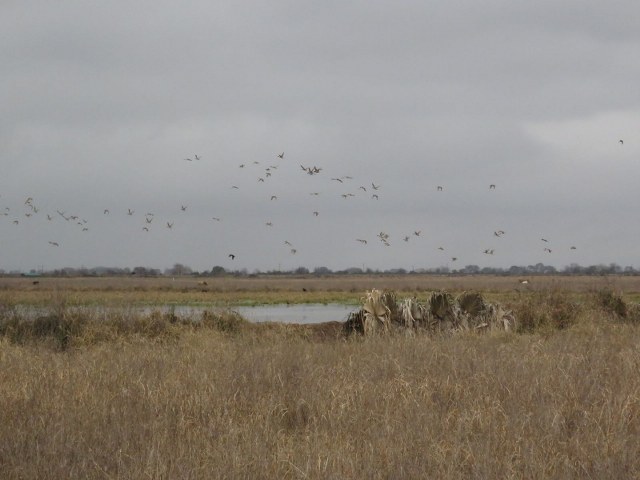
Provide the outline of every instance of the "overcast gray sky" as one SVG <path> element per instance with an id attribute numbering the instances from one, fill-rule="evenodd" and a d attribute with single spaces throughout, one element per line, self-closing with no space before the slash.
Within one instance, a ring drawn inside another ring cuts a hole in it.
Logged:
<path id="1" fill-rule="evenodd" d="M 574 262 L 584 265 L 613 262 L 640 267 L 640 224 L 638 220 L 640 160 L 640 2 L 526 1 L 374 1 L 112 2 L 4 0 L 0 5 L 0 211 L 0 269 L 112 266 L 166 268 L 178 262 L 202 271 L 216 265 L 254 270 L 326 267 L 408 268 L 527 265 L 541 262 L 561 267 Z M 322 169 L 311 176 L 301 166 Z M 388 246 L 378 237 L 386 232 Z"/>

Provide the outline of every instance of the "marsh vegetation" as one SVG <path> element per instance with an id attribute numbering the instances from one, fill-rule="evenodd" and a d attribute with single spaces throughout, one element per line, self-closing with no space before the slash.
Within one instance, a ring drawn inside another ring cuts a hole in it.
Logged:
<path id="1" fill-rule="evenodd" d="M 404 334 L 348 335 L 340 322 L 317 325 L 251 324 L 233 313 L 205 312 L 195 321 L 186 321 L 166 312 L 97 314 L 95 308 L 70 308 L 67 299 L 81 290 L 60 290 L 40 303 L 48 310 L 35 320 L 21 317 L 16 306 L 20 289 L 3 291 L 0 319 L 0 466 L 4 478 L 584 478 L 633 478 L 640 475 L 640 377 L 640 321 L 633 295 L 605 286 L 596 290 L 548 288 L 517 293 L 494 291 L 517 320 L 515 330 L 425 332 L 409 336 Z"/>

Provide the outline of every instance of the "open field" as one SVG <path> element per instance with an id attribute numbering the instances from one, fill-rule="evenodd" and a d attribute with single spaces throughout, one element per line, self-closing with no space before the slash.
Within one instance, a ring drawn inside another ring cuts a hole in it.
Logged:
<path id="1" fill-rule="evenodd" d="M 626 478 L 640 477 L 640 316 L 626 298 L 636 291 L 630 282 L 623 296 L 584 281 L 505 296 L 520 325 L 516 332 L 396 335 L 346 338 L 339 323 L 309 326 L 250 324 L 231 314 L 204 313 L 197 323 L 180 321 L 168 314 L 126 315 L 126 309 L 105 317 L 94 308 L 69 310 L 65 295 L 105 292 L 75 279 L 76 286 L 45 291 L 47 279 L 41 279 L 42 298 L 49 298 L 48 313 L 35 321 L 21 318 L 11 306 L 23 291 L 31 292 L 32 284 L 22 279 L 24 289 L 16 282 L 3 287 L 0 326 L 0 469 L 3 478 Z M 510 288 L 493 278 L 486 281 L 495 295 L 506 295 Z M 296 290 L 281 285 L 275 293 L 286 295 Z M 146 287 L 139 295 L 166 291 Z M 180 291 L 169 291 L 170 298 L 182 298 Z M 245 287 L 241 295 L 258 293 Z"/>
<path id="2" fill-rule="evenodd" d="M 526 277 L 530 283 L 522 286 L 517 277 L 505 276 L 361 275 L 332 275 L 323 277 L 309 276 L 210 277 L 142 277 L 22 278 L 0 277 L 0 296 L 4 295 L 7 301 L 30 304 L 47 304 L 57 297 L 63 296 L 69 305 L 108 304 L 122 305 L 175 303 L 180 304 L 210 304 L 217 305 L 283 303 L 359 303 L 364 291 L 374 288 L 393 290 L 404 296 L 426 297 L 430 292 L 444 289 L 454 292 L 476 290 L 496 300 L 508 300 L 523 293 L 550 290 L 560 291 L 578 295 L 606 288 L 621 292 L 629 299 L 640 301 L 640 276 L 542 276 Z"/>

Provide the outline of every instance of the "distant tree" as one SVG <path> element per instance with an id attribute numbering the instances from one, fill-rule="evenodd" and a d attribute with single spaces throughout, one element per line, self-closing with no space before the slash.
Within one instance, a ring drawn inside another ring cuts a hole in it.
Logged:
<path id="1" fill-rule="evenodd" d="M 175 263 L 174 266 L 166 271 L 168 275 L 173 275 L 177 276 L 184 275 L 188 275 L 192 273 L 192 269 L 191 268 L 180 263 Z"/>
<path id="2" fill-rule="evenodd" d="M 313 271 L 314 274 L 317 275 L 325 275 L 330 274 L 333 272 L 328 268 L 323 266 L 321 267 L 315 267 Z"/>
<path id="3" fill-rule="evenodd" d="M 220 276 L 225 274 L 226 272 L 225 268 L 221 266 L 217 265 L 212 268 L 211 273 L 212 276 Z"/>
<path id="4" fill-rule="evenodd" d="M 294 272 L 295 274 L 300 275 L 305 275 L 310 273 L 309 269 L 301 266 L 302 267 L 298 267 Z"/>

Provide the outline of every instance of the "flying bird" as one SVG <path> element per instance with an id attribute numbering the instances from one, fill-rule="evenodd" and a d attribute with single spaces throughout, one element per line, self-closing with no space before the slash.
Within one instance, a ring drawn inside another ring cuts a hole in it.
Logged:
<path id="1" fill-rule="evenodd" d="M 219 221 L 217 222 L 221 221 L 221 219 L 217 217 L 213 217 L 211 218 L 215 221 Z"/>
<path id="2" fill-rule="evenodd" d="M 135 211 L 131 209 L 128 209 L 128 214 L 129 216 L 133 215 L 133 214 Z M 74 217 L 69 217 L 72 218 Z"/>
<path id="3" fill-rule="evenodd" d="M 340 183 L 343 183 L 343 180 L 340 178 L 331 178 L 331 180 L 336 181 Z"/>
<path id="4" fill-rule="evenodd" d="M 50 241 L 48 243 L 53 246 L 59 247 L 58 246 L 60 245 L 56 242 Z"/>
<path id="5" fill-rule="evenodd" d="M 548 240 L 544 238 L 541 238 L 541 241 L 546 242 L 548 242 Z"/>
<path id="6" fill-rule="evenodd" d="M 111 212 L 107 209 L 104 209 L 103 214 L 105 215 L 107 215 Z"/>
<path id="7" fill-rule="evenodd" d="M 622 146 L 624 143 L 623 139 L 620 139 L 619 142 Z"/>
<path id="8" fill-rule="evenodd" d="M 187 206 L 183 205 L 181 205 L 181 209 L 182 211 L 186 211 L 187 210 Z"/>
<path id="9" fill-rule="evenodd" d="M 283 151 L 282 153 L 277 155 L 278 158 L 282 159 L 284 158 L 284 154 L 285 154 Z"/>
<path id="10" fill-rule="evenodd" d="M 548 253 L 550 253 L 553 251 L 549 248 L 544 248 L 544 251 Z"/>
<path id="11" fill-rule="evenodd" d="M 233 254 L 229 254 L 228 257 L 232 259 L 230 260 L 234 260 L 235 259 L 235 255 Z"/>
<path id="12" fill-rule="evenodd" d="M 201 159 L 196 153 L 194 156 L 195 160 L 199 160 Z"/>
<path id="13" fill-rule="evenodd" d="M 359 242 L 363 244 L 367 244 L 367 240 L 363 239 L 355 239 Z"/>
<path id="14" fill-rule="evenodd" d="M 494 253 L 494 249 L 485 249 L 483 253 L 491 255 L 495 254 Z"/>
<path id="15" fill-rule="evenodd" d="M 416 230 L 418 231 L 414 231 L 414 235 L 416 236 L 420 236 L 421 234 L 421 230 Z"/>
<path id="16" fill-rule="evenodd" d="M 167 222 L 166 224 L 167 228 L 172 229 L 174 223 L 172 222 Z"/>
<path id="17" fill-rule="evenodd" d="M 319 214 L 319 212 L 318 211 L 314 211 L 313 214 L 314 216 L 318 216 Z"/>
<path id="18" fill-rule="evenodd" d="M 376 194 L 372 194 L 372 197 L 370 198 L 378 200 L 379 198 L 380 197 Z"/>
<path id="19" fill-rule="evenodd" d="M 495 184 L 490 184 L 489 189 L 491 189 L 495 190 L 496 186 Z"/>
<path id="20" fill-rule="evenodd" d="M 270 199 L 271 200 L 277 200 L 278 197 L 276 195 L 272 195 Z"/>
<path id="21" fill-rule="evenodd" d="M 443 189 L 443 187 L 441 186 L 437 186 L 437 190 L 440 191 L 444 190 Z"/>
<path id="22" fill-rule="evenodd" d="M 570 248 L 571 250 L 575 250 L 578 248 L 574 246 L 571 246 Z"/>
<path id="23" fill-rule="evenodd" d="M 501 230 L 496 230 L 498 231 L 494 231 L 494 234 L 496 237 L 500 237 L 505 234 L 505 232 Z"/>
<path id="24" fill-rule="evenodd" d="M 372 181 L 372 185 L 371 183 L 373 189 L 376 190 L 378 190 L 380 187 L 380 185 L 375 185 Z"/>

